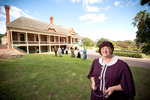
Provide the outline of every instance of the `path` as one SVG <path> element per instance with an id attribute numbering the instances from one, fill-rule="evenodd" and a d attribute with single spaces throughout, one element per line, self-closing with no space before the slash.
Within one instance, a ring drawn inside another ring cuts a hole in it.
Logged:
<path id="1" fill-rule="evenodd" d="M 150 59 L 148 58 L 134 58 L 126 57 L 122 57 L 118 56 L 118 58 L 122 60 L 128 64 L 128 65 L 133 66 L 143 67 L 147 67 L 150 68 Z M 100 57 L 100 54 L 95 52 L 94 48 L 93 50 L 87 50 L 87 57 L 91 59 L 95 59 Z"/>

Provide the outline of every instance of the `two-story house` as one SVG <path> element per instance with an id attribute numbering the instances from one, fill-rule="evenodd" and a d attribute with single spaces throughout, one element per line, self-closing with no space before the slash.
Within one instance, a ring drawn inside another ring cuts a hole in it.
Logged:
<path id="1" fill-rule="evenodd" d="M 54 25 L 53 22 L 54 18 L 52 17 L 50 17 L 50 23 L 48 23 L 25 17 L 21 17 L 11 22 L 10 21 L 9 10 L 9 6 L 5 5 L 6 15 L 6 24 L 7 32 L 8 48 L 10 49 L 14 48 L 18 48 L 28 53 L 38 53 L 47 52 L 51 52 L 53 51 L 55 46 L 58 48 L 68 48 L 70 51 L 70 48 L 74 48 L 76 49 L 80 47 L 80 45 L 82 37 L 79 37 L 75 32 L 73 28 L 67 28 L 63 27 L 60 25 Z"/>

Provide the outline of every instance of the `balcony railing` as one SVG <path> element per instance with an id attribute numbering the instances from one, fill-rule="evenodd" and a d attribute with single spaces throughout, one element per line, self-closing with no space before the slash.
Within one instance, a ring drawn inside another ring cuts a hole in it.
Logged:
<path id="1" fill-rule="evenodd" d="M 69 44 L 71 43 L 63 42 L 51 42 L 45 41 L 41 41 L 40 44 Z M 13 44 L 27 44 L 27 41 L 13 41 Z M 39 44 L 39 41 L 28 41 L 28 44 Z"/>
<path id="2" fill-rule="evenodd" d="M 28 44 L 39 44 L 39 42 L 37 41 L 28 41 Z"/>
<path id="3" fill-rule="evenodd" d="M 28 42 L 24 41 L 13 41 L 13 44 L 26 44 Z"/>
<path id="4" fill-rule="evenodd" d="M 50 42 L 50 44 L 59 44 L 59 42 Z"/>
<path id="5" fill-rule="evenodd" d="M 41 41 L 40 44 L 49 44 L 49 42 L 45 41 Z"/>

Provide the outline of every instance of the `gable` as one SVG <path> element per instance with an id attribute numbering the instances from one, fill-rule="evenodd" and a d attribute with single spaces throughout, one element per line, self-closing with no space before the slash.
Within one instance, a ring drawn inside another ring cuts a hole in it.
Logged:
<path id="1" fill-rule="evenodd" d="M 51 24 L 44 30 L 51 32 L 57 32 L 55 28 L 54 28 L 52 24 Z"/>
<path id="2" fill-rule="evenodd" d="M 68 32 L 72 35 L 76 35 L 76 34 L 73 28 Z"/>

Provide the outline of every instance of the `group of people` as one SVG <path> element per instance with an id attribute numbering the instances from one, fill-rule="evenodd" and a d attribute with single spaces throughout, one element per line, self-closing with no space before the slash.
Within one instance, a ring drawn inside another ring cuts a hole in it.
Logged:
<path id="1" fill-rule="evenodd" d="M 85 60 L 87 57 L 87 52 L 85 48 L 83 51 L 83 55 L 82 59 Z M 78 48 L 77 53 L 77 58 L 81 58 L 81 53 L 79 52 L 81 52 Z M 75 57 L 74 50 L 75 49 L 71 48 L 71 57 Z"/>
<path id="2" fill-rule="evenodd" d="M 82 59 L 85 60 L 87 57 L 87 52 L 85 48 L 83 51 L 83 55 Z M 80 50 L 78 48 L 77 54 L 77 58 L 81 58 Z"/>
<path id="3" fill-rule="evenodd" d="M 67 47 L 64 51 L 64 48 L 58 48 L 58 51 L 55 45 L 54 52 L 55 50 L 55 56 L 57 56 L 57 50 L 60 57 L 62 57 L 62 53 L 63 55 L 65 50 L 67 55 L 68 54 L 68 50 Z M 83 51 L 83 55 L 82 59 L 85 60 L 87 57 L 87 52 L 85 48 Z M 71 50 L 71 57 L 75 57 L 75 52 L 74 54 L 75 51 L 72 47 Z M 77 55 L 77 58 L 81 58 L 80 50 L 78 49 L 77 53 L 78 51 Z"/>
<path id="4" fill-rule="evenodd" d="M 68 54 L 68 50 L 67 47 L 64 51 L 64 48 L 58 48 L 58 51 L 55 45 L 54 52 L 55 52 L 55 56 L 57 56 L 57 50 L 58 52 L 60 57 L 62 57 L 62 53 L 63 55 L 65 50 L 67 55 Z"/>

